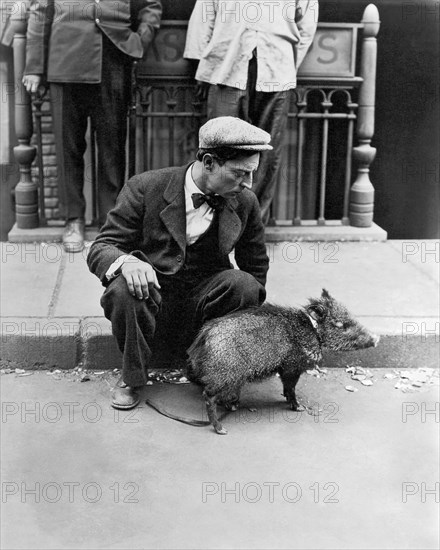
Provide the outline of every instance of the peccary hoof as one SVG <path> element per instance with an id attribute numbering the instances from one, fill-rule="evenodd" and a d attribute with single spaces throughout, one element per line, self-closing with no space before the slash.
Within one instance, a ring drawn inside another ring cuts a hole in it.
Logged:
<path id="1" fill-rule="evenodd" d="M 221 427 L 217 427 L 219 428 L 215 428 L 216 433 L 220 435 L 226 435 L 228 432 L 225 428 Z"/>

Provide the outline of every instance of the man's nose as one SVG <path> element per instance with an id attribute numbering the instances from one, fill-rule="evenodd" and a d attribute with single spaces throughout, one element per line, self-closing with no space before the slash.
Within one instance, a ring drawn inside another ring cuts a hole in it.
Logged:
<path id="1" fill-rule="evenodd" d="M 253 175 L 254 174 L 250 173 L 246 175 L 245 175 L 241 183 L 242 186 L 246 188 L 251 189 L 252 188 L 253 180 Z"/>

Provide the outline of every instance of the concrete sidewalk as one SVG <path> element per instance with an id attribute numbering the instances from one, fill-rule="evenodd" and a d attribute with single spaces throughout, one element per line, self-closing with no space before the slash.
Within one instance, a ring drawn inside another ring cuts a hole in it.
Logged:
<path id="1" fill-rule="evenodd" d="M 240 407 L 223 421 L 230 434 L 219 437 L 211 427 L 192 427 L 166 418 L 145 405 L 146 397 L 177 415 L 206 420 L 206 413 L 199 386 L 156 382 L 143 388 L 141 405 L 131 412 L 110 409 L 110 394 L 117 380 L 120 359 L 99 305 L 101 283 L 88 272 L 82 255 L 65 255 L 57 245 L 2 245 L 2 308 L 1 443 L 2 480 L 1 547 L 6 550 L 93 549 L 168 549 L 274 549 L 331 550 L 435 549 L 439 548 L 439 381 L 438 364 L 438 261 L 438 242 L 391 242 L 383 243 L 281 243 L 269 245 L 271 267 L 268 285 L 268 300 L 282 304 L 303 305 L 308 296 L 318 296 L 324 286 L 368 326 L 383 336 L 378 348 L 326 359 L 327 372 L 303 374 L 297 386 L 298 400 L 307 410 L 295 414 L 287 408 L 278 377 L 244 387 Z M 368 370 L 370 387 L 352 378 L 345 368 L 328 368 L 333 364 L 346 365 L 352 361 Z"/>
<path id="2" fill-rule="evenodd" d="M 437 367 L 439 358 L 439 241 L 388 241 L 379 243 L 327 242 L 279 242 L 267 244 L 271 263 L 268 280 L 268 301 L 286 305 L 303 306 L 309 297 L 319 296 L 323 287 L 343 303 L 371 330 L 382 336 L 378 348 L 353 353 L 327 354 L 327 366 L 342 366 L 353 360 L 364 362 L 371 367 L 416 367 L 420 366 Z M 66 254 L 58 243 L 1 243 L 1 326 L 2 348 L 1 359 L 20 363 L 27 368 L 52 368 L 69 369 L 79 365 L 88 369 L 111 369 L 120 367 L 121 356 L 112 337 L 110 324 L 104 317 L 99 302 L 103 289 L 98 279 L 89 273 L 85 260 L 86 250 L 80 254 Z"/>
<path id="3" fill-rule="evenodd" d="M 373 386 L 367 387 L 351 379 L 344 369 L 331 369 L 322 377 L 303 375 L 298 384 L 298 401 L 312 405 L 317 414 L 295 413 L 287 409 L 278 378 L 244 388 L 240 409 L 223 421 L 230 434 L 220 437 L 209 427 L 191 427 L 163 417 L 145 405 L 128 412 L 111 410 L 109 403 L 110 390 L 116 379 L 109 371 L 106 378 L 78 384 L 71 376 L 50 375 L 36 371 L 31 376 L 2 375 L 2 412 L 1 433 L 2 485 L 1 546 L 4 550 L 51 549 L 162 549 L 166 550 L 269 549 L 335 550 L 432 549 L 439 548 L 439 444 L 438 440 L 439 396 L 438 378 L 409 394 L 394 388 L 396 380 L 384 378 L 385 369 L 372 370 Z M 207 419 L 199 388 L 192 385 L 155 384 L 144 389 L 143 395 L 180 415 Z M 346 383 L 358 385 L 356 394 L 345 390 Z"/>

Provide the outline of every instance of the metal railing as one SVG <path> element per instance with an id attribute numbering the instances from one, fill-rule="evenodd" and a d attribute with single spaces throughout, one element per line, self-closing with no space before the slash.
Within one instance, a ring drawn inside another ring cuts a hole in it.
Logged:
<path id="1" fill-rule="evenodd" d="M 340 24 L 343 30 L 352 30 L 354 37 L 348 57 L 350 64 L 346 75 L 299 75 L 298 87 L 292 94 L 292 101 L 285 141 L 283 166 L 279 176 L 277 193 L 272 206 L 271 223 L 299 225 L 310 223 L 324 225 L 335 220 L 342 225 L 371 227 L 374 210 L 374 189 L 369 178 L 369 168 L 377 151 L 370 145 L 374 132 L 374 114 L 376 63 L 376 36 L 380 26 L 377 8 L 371 3 L 365 10 L 361 24 Z M 152 49 L 153 64 L 142 61 L 133 80 L 133 99 L 129 114 L 128 174 L 187 162 L 193 158 L 197 145 L 197 129 L 205 120 L 204 102 L 198 93 L 191 72 L 180 55 L 174 56 L 172 60 L 180 70 L 170 75 L 170 64 L 160 58 L 161 47 L 157 40 Z M 26 21 L 15 20 L 14 55 L 15 84 L 18 92 L 16 100 L 16 132 L 19 144 L 13 150 L 20 169 L 20 179 L 15 190 L 17 227 L 29 229 L 38 227 L 44 219 L 44 181 L 40 181 L 40 198 L 38 198 L 37 185 L 31 178 L 31 166 L 37 150 L 30 143 L 33 131 L 30 99 L 21 82 L 24 66 Z M 357 29 L 362 30 L 359 74 L 354 74 Z M 186 22 L 163 22 L 163 28 L 182 29 L 179 40 L 183 39 Z M 357 163 L 356 179 L 352 185 L 352 156 Z M 41 174 L 41 139 L 37 132 L 37 143 L 40 150 L 39 161 Z M 330 31 L 335 24 L 320 24 Z M 358 146 L 352 147 L 356 136 L 359 142 Z"/>

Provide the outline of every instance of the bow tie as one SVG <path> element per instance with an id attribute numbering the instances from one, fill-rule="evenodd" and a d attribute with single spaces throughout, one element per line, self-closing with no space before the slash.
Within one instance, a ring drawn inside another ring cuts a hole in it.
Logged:
<path id="1" fill-rule="evenodd" d="M 197 209 L 205 202 L 214 210 L 219 211 L 223 209 L 225 201 L 223 197 L 217 195 L 215 196 L 211 195 L 207 195 L 199 193 L 193 193 L 191 196 L 194 208 Z"/>

